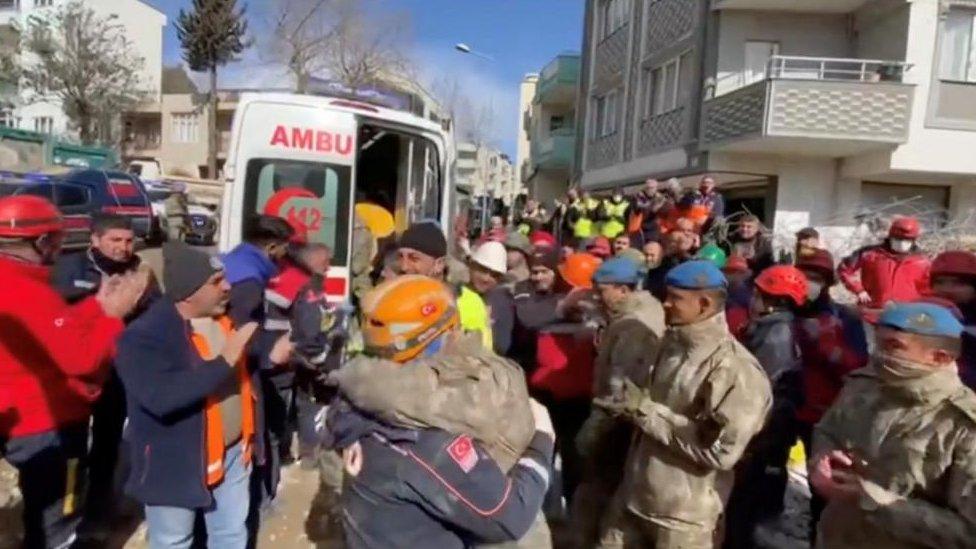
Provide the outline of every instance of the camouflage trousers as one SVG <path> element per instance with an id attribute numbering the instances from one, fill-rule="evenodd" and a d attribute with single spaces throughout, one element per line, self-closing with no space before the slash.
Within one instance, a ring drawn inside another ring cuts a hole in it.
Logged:
<path id="1" fill-rule="evenodd" d="M 614 512 L 602 536 L 598 548 L 603 549 L 711 549 L 715 547 L 714 533 L 712 529 L 689 527 L 680 529 L 673 529 L 645 520 L 630 512 L 617 508 Z"/>

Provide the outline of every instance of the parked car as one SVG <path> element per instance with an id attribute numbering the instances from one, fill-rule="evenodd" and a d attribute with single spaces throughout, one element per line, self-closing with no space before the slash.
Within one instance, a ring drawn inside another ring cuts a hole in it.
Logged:
<path id="1" fill-rule="evenodd" d="M 218 219 L 214 211 L 205 205 L 195 204 L 189 204 L 188 207 L 187 219 L 185 224 L 184 241 L 189 244 L 208 245 L 214 245 L 218 232 Z"/>
<path id="2" fill-rule="evenodd" d="M 100 210 L 93 200 L 90 189 L 86 186 L 64 181 L 56 177 L 40 177 L 34 176 L 29 178 L 7 174 L 0 176 L 0 196 L 19 195 L 32 195 L 44 197 L 56 205 L 62 214 L 65 226 L 65 237 L 62 248 L 69 249 L 79 249 L 87 247 L 90 242 L 92 216 Z"/>
<path id="3" fill-rule="evenodd" d="M 148 194 L 139 178 L 122 171 L 91 169 L 81 169 L 71 171 L 60 178 L 65 183 L 88 189 L 88 197 L 95 207 L 96 211 L 130 217 L 136 237 L 145 241 L 151 241 L 153 236 L 152 230 L 154 223 L 152 210 Z"/>

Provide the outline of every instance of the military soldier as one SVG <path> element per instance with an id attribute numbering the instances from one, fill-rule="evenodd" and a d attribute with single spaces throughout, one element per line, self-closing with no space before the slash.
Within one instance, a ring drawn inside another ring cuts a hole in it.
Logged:
<path id="1" fill-rule="evenodd" d="M 663 304 L 667 329 L 644 390 L 625 380 L 621 399 L 596 399 L 594 403 L 630 421 L 638 428 L 627 456 L 624 478 L 615 498 L 616 502 L 601 541 L 601 547 L 652 548 L 713 548 L 716 527 L 734 480 L 733 468 L 752 438 L 763 427 L 772 400 L 769 380 L 753 356 L 729 333 L 724 316 L 727 280 L 712 262 L 696 259 L 673 268 L 666 277 L 667 296 Z"/>
<path id="2" fill-rule="evenodd" d="M 659 301 L 647 292 L 636 289 L 643 275 L 632 260 L 616 258 L 603 263 L 593 277 L 610 322 L 600 335 L 598 352 L 594 366 L 594 396 L 599 397 L 619 396 L 625 379 L 643 382 L 664 331 L 664 311 Z M 631 432 L 628 422 L 615 419 L 602 408 L 593 408 L 576 441 L 583 462 L 582 479 L 572 500 L 573 512 L 572 522 L 576 530 L 576 542 L 585 547 L 591 547 L 598 541 L 600 520 L 608 506 L 621 477 Z"/>
<path id="3" fill-rule="evenodd" d="M 960 347 L 961 325 L 947 309 L 930 303 L 900 303 L 883 310 L 876 331 L 876 350 L 870 365 L 851 374 L 840 396 L 815 429 L 810 481 L 815 490 L 829 501 L 819 524 L 818 547 L 829 549 L 883 548 L 888 549 L 927 547 L 945 549 L 976 546 L 976 397 L 959 379 L 956 363 Z"/>

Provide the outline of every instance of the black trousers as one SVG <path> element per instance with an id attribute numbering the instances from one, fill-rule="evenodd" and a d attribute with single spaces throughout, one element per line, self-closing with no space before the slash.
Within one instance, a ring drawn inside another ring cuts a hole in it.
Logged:
<path id="1" fill-rule="evenodd" d="M 24 547 L 28 549 L 51 549 L 68 547 L 73 541 L 82 516 L 87 478 L 87 452 L 88 424 L 81 424 L 58 430 L 0 441 L 0 452 L 19 472 L 19 485 L 23 498 L 23 518 L 25 533 Z"/>
<path id="2" fill-rule="evenodd" d="M 827 503 L 825 499 L 816 493 L 811 486 L 810 515 L 809 533 L 811 542 L 811 547 L 815 546 L 818 523 Z M 798 429 L 799 437 L 803 444 L 808 460 L 813 458 L 812 436 L 814 425 L 807 423 L 798 423 Z"/>
<path id="3" fill-rule="evenodd" d="M 86 501 L 85 523 L 94 527 L 108 526 L 119 498 L 115 483 L 115 474 L 119 461 L 119 455 L 123 429 L 126 417 L 126 399 L 123 385 L 113 367 L 98 399 L 93 408 L 91 435 L 91 446 L 89 452 L 89 489 Z"/>

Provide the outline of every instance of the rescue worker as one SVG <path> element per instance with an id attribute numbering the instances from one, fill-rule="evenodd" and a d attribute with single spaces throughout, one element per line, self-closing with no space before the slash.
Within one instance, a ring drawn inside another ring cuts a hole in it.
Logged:
<path id="1" fill-rule="evenodd" d="M 701 179 L 697 190 L 688 194 L 682 202 L 689 206 L 703 206 L 708 209 L 707 219 L 701 228 L 702 233 L 707 232 L 717 219 L 723 218 L 725 213 L 725 206 L 724 199 L 721 194 L 716 191 L 716 182 L 712 176 L 706 175 Z"/>
<path id="2" fill-rule="evenodd" d="M 609 239 L 601 235 L 595 237 L 586 245 L 585 250 L 588 253 L 597 257 L 602 260 L 605 260 L 611 257 L 613 253 Z"/>
<path id="3" fill-rule="evenodd" d="M 810 465 L 810 485 L 829 501 L 819 524 L 817 546 L 826 549 L 887 548 L 956 548 L 973 547 L 976 509 L 976 396 L 960 382 L 955 362 L 959 354 L 961 325 L 947 309 L 931 303 L 900 303 L 887 307 L 879 317 L 874 354 L 870 365 L 851 374 L 838 399 L 814 429 L 814 453 Z"/>
<path id="4" fill-rule="evenodd" d="M 594 236 L 598 233 L 596 225 L 598 210 L 600 205 L 600 201 L 592 197 L 588 191 L 583 191 L 581 198 L 578 190 L 572 189 L 567 194 L 569 200 L 566 221 L 572 229 L 572 235 L 577 242 L 581 242 Z"/>
<path id="5" fill-rule="evenodd" d="M 598 217 L 601 221 L 600 234 L 608 239 L 614 239 L 619 235 L 625 232 L 627 220 L 626 214 L 629 207 L 629 202 L 625 200 L 622 189 L 618 188 L 613 191 L 612 196 L 601 201 Z"/>
<path id="6" fill-rule="evenodd" d="M 962 343 L 961 355 L 957 361 L 964 384 L 971 389 L 976 388 L 976 253 L 960 250 L 954 250 L 942 253 L 933 260 L 931 272 L 932 288 L 933 293 L 952 302 L 960 312 L 964 330 L 961 337 Z"/>
<path id="7" fill-rule="evenodd" d="M 530 198 L 526 202 L 519 219 L 518 226 L 518 232 L 524 235 L 528 235 L 534 231 L 539 230 L 549 222 L 549 217 L 544 206 L 540 205 L 538 201 Z"/>
<path id="8" fill-rule="evenodd" d="M 558 248 L 556 238 L 549 232 L 539 230 L 532 232 L 529 236 L 530 243 L 534 249 L 547 248 Z"/>
<path id="9" fill-rule="evenodd" d="M 627 215 L 628 223 L 628 233 L 636 238 L 641 245 L 658 240 L 660 236 L 660 228 L 658 222 L 658 216 L 668 204 L 667 196 L 659 191 L 659 182 L 653 178 L 647 178 L 645 182 L 643 188 L 631 198 Z"/>
<path id="10" fill-rule="evenodd" d="M 762 227 L 759 219 L 755 215 L 749 214 L 744 216 L 738 221 L 736 230 L 730 235 L 727 247 L 727 255 L 737 255 L 746 259 L 750 270 L 755 273 L 760 273 L 775 263 L 774 253 L 771 239 L 767 236 L 762 234 Z"/>
<path id="11" fill-rule="evenodd" d="M 29 195 L 0 198 L 0 453 L 18 472 L 18 481 L 23 500 L 24 546 L 30 549 L 68 547 L 74 540 L 82 516 L 88 465 L 88 426 L 92 403 L 98 396 L 116 341 L 124 326 L 122 320 L 134 310 L 150 279 L 147 271 L 107 277 L 96 294 L 69 306 L 49 284 L 50 267 L 58 255 L 65 232 L 60 212 L 46 199 Z"/>
<path id="12" fill-rule="evenodd" d="M 515 306 L 516 320 L 513 336 L 513 346 L 510 355 L 525 371 L 527 376 L 531 376 L 536 367 L 538 330 L 559 320 L 556 312 L 559 301 L 565 296 L 568 289 L 566 283 L 558 276 L 559 252 L 555 248 L 536 250 L 529 259 L 530 277 L 528 287 L 514 293 L 513 298 Z"/>
<path id="13" fill-rule="evenodd" d="M 658 300 L 645 291 L 638 289 L 643 274 L 631 260 L 616 258 L 603 263 L 592 277 L 608 319 L 608 324 L 598 337 L 597 357 L 594 364 L 593 397 L 615 400 L 622 399 L 625 379 L 643 385 L 665 329 L 663 308 Z M 621 480 L 632 430 L 628 422 L 615 419 L 603 407 L 593 407 L 584 426 L 577 425 L 573 434 L 583 463 L 563 461 L 567 477 L 573 466 L 583 470 L 574 472 L 580 483 L 572 498 L 572 521 L 576 547 L 591 547 L 599 541 L 599 528 L 612 497 Z M 557 428 L 557 441 L 560 434 Z"/>
<path id="14" fill-rule="evenodd" d="M 510 291 L 514 290 L 517 285 L 525 286 L 529 278 L 529 274 L 528 259 L 532 251 L 532 246 L 527 236 L 519 232 L 510 232 L 507 236 L 504 244 L 506 252 L 507 273 L 505 279 L 505 285 Z"/>
<path id="15" fill-rule="evenodd" d="M 866 322 L 873 323 L 881 310 L 889 301 L 901 302 L 914 301 L 929 290 L 930 261 L 916 245 L 921 230 L 918 220 L 913 217 L 895 218 L 890 227 L 888 236 L 882 244 L 861 248 L 842 260 L 838 268 L 838 276 L 846 288 L 856 296 Z"/>
<path id="16" fill-rule="evenodd" d="M 468 262 L 470 274 L 470 286 L 484 301 L 488 309 L 490 319 L 493 348 L 498 355 L 505 356 L 510 351 L 514 326 L 514 304 L 511 292 L 502 284 L 506 275 L 507 265 L 507 252 L 500 242 L 489 241 L 484 243 L 475 250 Z"/>
<path id="17" fill-rule="evenodd" d="M 625 381 L 620 399 L 595 399 L 593 403 L 635 424 L 635 436 L 627 455 L 625 471 L 608 524 L 601 541 L 601 547 L 713 548 L 716 527 L 734 480 L 733 469 L 752 438 L 762 428 L 772 401 L 769 380 L 753 356 L 730 335 L 724 319 L 726 280 L 714 263 L 695 259 L 672 269 L 667 276 L 667 297 L 663 304 L 667 328 L 644 389 Z"/>
<path id="18" fill-rule="evenodd" d="M 833 301 L 829 290 L 836 282 L 833 257 L 828 251 L 821 249 L 802 250 L 795 265 L 807 278 L 807 304 L 797 312 L 797 335 L 802 365 L 804 400 L 797 414 L 799 435 L 808 457 L 812 456 L 812 436 L 814 427 L 835 400 L 843 387 L 848 374 L 866 365 L 869 357 L 862 322 L 856 310 Z M 816 540 L 816 527 L 825 504 L 823 498 L 811 488 L 810 540 Z"/>
<path id="19" fill-rule="evenodd" d="M 178 241 L 183 241 L 186 229 L 186 221 L 188 213 L 188 205 L 186 193 L 180 191 L 171 192 L 164 202 L 165 214 L 167 218 L 168 234 L 167 236 L 169 240 Z"/>
<path id="20" fill-rule="evenodd" d="M 409 226 L 400 237 L 397 250 L 397 269 L 400 274 L 417 274 L 441 280 L 446 278 L 448 254 L 446 237 L 439 226 L 432 222 L 418 222 Z M 488 310 L 484 301 L 474 290 L 462 284 L 456 288 L 458 313 L 462 330 L 480 334 L 484 346 L 489 349 L 493 348 L 492 333 Z"/>
<path id="21" fill-rule="evenodd" d="M 751 315 L 751 307 L 755 287 L 753 283 L 753 273 L 749 268 L 746 260 L 740 256 L 733 255 L 727 259 L 725 265 L 722 270 L 728 282 L 728 297 L 726 303 L 726 318 L 730 331 L 740 342 L 744 341 L 744 336 L 749 324 Z"/>
<path id="22" fill-rule="evenodd" d="M 345 533 L 350 547 L 462 547 L 477 542 L 497 542 L 521 538 L 537 516 L 548 481 L 552 444 L 552 427 L 546 427 L 548 442 L 533 434 L 536 411 L 529 402 L 523 374 L 516 365 L 483 348 L 476 337 L 459 334 L 453 296 L 444 284 L 424 276 L 405 276 L 379 285 L 363 303 L 366 354 L 387 359 L 357 358 L 332 375 L 343 397 L 356 409 L 380 420 L 382 424 L 365 423 L 358 417 L 349 428 L 348 413 L 330 410 L 330 430 L 339 449 L 358 441 L 361 448 L 362 475 L 352 470 L 352 483 L 343 493 Z M 524 540 L 524 547 L 549 547 L 547 528 L 543 522 L 536 524 L 537 536 Z M 540 476 L 526 475 L 526 467 Z M 399 487 L 410 486 L 409 494 Z M 495 512 L 478 512 L 491 507 Z M 505 486 L 513 482 L 511 493 Z"/>
<path id="23" fill-rule="evenodd" d="M 235 324 L 241 326 L 251 321 L 263 323 L 265 310 L 264 294 L 270 280 L 278 274 L 277 262 L 286 256 L 288 244 L 295 234 L 295 229 L 282 218 L 268 215 L 255 215 L 247 220 L 242 242 L 230 251 L 222 256 L 221 260 L 225 268 L 226 280 L 231 287 L 228 307 L 228 313 Z"/>
<path id="24" fill-rule="evenodd" d="M 613 253 L 615 256 L 618 255 L 625 250 L 631 249 L 631 241 L 630 237 L 626 234 L 621 234 L 614 238 L 612 243 Z"/>
<path id="25" fill-rule="evenodd" d="M 737 467 L 735 485 L 727 505 L 725 549 L 751 549 L 755 546 L 754 533 L 760 523 L 777 519 L 782 511 L 788 478 L 787 465 L 789 453 L 797 438 L 796 415 L 803 398 L 801 365 L 794 323 L 794 311 L 805 303 L 807 296 L 807 282 L 803 273 L 793 266 L 777 265 L 762 271 L 754 280 L 755 289 L 751 307 L 751 321 L 743 337 L 744 344 L 766 372 L 772 386 L 773 402 L 771 412 L 764 428 L 755 436 Z"/>
<path id="26" fill-rule="evenodd" d="M 254 456 L 253 450 L 260 442 L 256 405 L 257 388 L 244 359 L 246 347 L 257 329 L 257 323 L 249 323 L 236 330 L 226 313 L 230 290 L 220 260 L 182 243 L 165 243 L 163 249 L 165 295 L 130 325 L 119 341 L 116 365 L 127 394 L 128 424 L 126 433 L 132 465 L 126 484 L 126 493 L 144 505 L 150 546 L 154 548 L 188 547 L 193 543 L 195 519 L 202 511 L 209 547 L 245 548 L 249 536 L 245 522 L 250 509 L 250 474 Z M 273 364 L 282 364 L 289 359 L 290 342 L 284 337 L 275 344 L 267 358 Z"/>
<path id="27" fill-rule="evenodd" d="M 126 414 L 125 393 L 114 367 L 110 367 L 101 389 L 101 393 L 93 408 L 89 456 L 90 470 L 90 487 L 87 495 L 85 519 L 80 536 L 86 539 L 101 541 L 110 534 L 112 516 L 118 501 L 114 479 Z M 52 283 L 66 301 L 72 304 L 97 293 L 104 278 L 137 271 L 141 264 L 140 257 L 134 253 L 134 232 L 129 217 L 111 214 L 99 214 L 92 219 L 90 247 L 83 253 L 66 254 L 58 258 L 52 273 Z M 155 278 L 151 276 L 149 287 L 135 310 L 124 319 L 128 323 L 160 295 Z"/>

